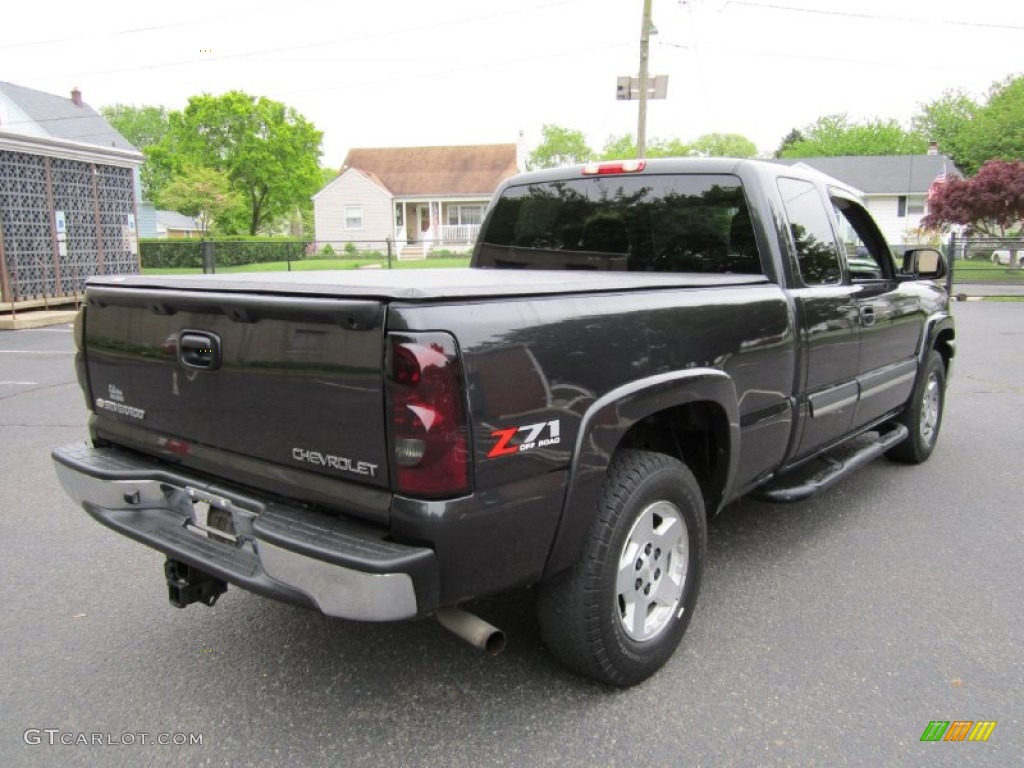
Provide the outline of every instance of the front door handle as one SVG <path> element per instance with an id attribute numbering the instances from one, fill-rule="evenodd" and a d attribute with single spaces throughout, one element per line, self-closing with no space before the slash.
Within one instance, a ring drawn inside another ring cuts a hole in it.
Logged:
<path id="1" fill-rule="evenodd" d="M 215 334 L 209 332 L 188 330 L 180 333 L 178 347 L 180 361 L 185 367 L 202 370 L 215 370 L 219 368 L 221 363 L 221 345 L 219 337 Z"/>

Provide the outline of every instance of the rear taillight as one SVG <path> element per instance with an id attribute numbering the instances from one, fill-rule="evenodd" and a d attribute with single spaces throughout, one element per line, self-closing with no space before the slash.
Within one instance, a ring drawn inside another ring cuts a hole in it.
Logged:
<path id="1" fill-rule="evenodd" d="M 393 488 L 400 493 L 427 498 L 451 497 L 466 494 L 469 489 L 469 432 L 465 414 L 463 379 L 455 339 L 446 333 L 424 333 L 392 334 L 388 336 L 387 387 Z"/>
<path id="2" fill-rule="evenodd" d="M 640 159 L 632 160 L 586 164 L 581 171 L 583 175 L 614 175 L 630 173 L 637 173 L 643 171 L 646 166 L 646 160 Z"/>

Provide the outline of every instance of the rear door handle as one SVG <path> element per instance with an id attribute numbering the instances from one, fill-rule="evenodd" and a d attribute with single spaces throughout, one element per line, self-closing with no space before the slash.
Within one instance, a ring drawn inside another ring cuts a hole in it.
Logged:
<path id="1" fill-rule="evenodd" d="M 219 368 L 221 363 L 221 344 L 218 335 L 209 332 L 185 330 L 180 333 L 178 346 L 180 362 L 186 367 L 203 370 L 215 370 Z"/>
<path id="2" fill-rule="evenodd" d="M 860 309 L 860 321 L 862 326 L 867 327 L 875 325 L 876 320 L 874 308 L 870 306 L 865 306 Z"/>

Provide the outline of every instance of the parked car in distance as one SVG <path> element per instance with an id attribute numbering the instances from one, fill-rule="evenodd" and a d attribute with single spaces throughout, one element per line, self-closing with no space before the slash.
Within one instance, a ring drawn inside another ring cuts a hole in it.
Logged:
<path id="1" fill-rule="evenodd" d="M 1010 266 L 1011 264 L 1010 250 L 1002 249 L 993 251 L 991 258 L 993 264 Z M 1020 264 L 1022 259 L 1024 256 L 1024 251 L 1017 250 L 1016 253 L 1016 261 L 1012 263 Z"/>

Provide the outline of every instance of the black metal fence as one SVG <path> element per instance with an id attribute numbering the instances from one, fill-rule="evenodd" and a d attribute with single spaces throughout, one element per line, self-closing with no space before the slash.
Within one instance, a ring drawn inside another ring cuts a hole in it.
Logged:
<path id="1" fill-rule="evenodd" d="M 953 285 L 980 284 L 988 284 L 996 286 L 1016 286 L 1024 288 L 1024 238 L 1018 237 L 1007 238 L 977 237 L 959 238 L 952 236 L 947 249 L 947 254 L 953 270 Z"/>
<path id="2" fill-rule="evenodd" d="M 297 262 L 313 260 L 342 260 L 354 266 L 381 266 L 390 268 L 395 261 L 469 255 L 471 244 L 426 247 L 422 244 L 397 243 L 391 240 L 327 241 L 276 238 L 272 239 L 226 240 L 184 239 L 150 239 L 139 241 L 142 270 L 180 270 L 214 272 L 221 268 L 264 263 L 282 263 L 289 272 Z"/>

